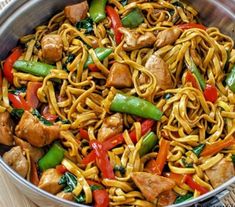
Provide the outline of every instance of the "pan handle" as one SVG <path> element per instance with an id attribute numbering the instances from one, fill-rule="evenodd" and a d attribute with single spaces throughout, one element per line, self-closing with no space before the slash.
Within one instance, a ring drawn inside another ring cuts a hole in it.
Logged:
<path id="1" fill-rule="evenodd" d="M 207 207 L 211 206 L 216 207 L 223 207 L 226 205 L 223 202 L 223 198 L 228 195 L 229 195 L 230 191 L 227 189 L 210 198 L 202 202 L 195 204 L 194 203 L 194 207 Z"/>

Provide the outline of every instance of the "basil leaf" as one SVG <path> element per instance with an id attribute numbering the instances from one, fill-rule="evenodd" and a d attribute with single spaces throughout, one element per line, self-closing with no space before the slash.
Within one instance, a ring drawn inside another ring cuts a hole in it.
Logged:
<path id="1" fill-rule="evenodd" d="M 121 0 L 120 3 L 124 6 L 126 6 L 128 4 L 128 0 Z"/>
<path id="2" fill-rule="evenodd" d="M 193 153 L 197 155 L 197 157 L 200 155 L 205 146 L 205 144 L 200 144 L 191 151 L 195 152 Z"/>
<path id="3" fill-rule="evenodd" d="M 192 198 L 193 196 L 193 194 L 191 193 L 187 193 L 186 195 L 180 196 L 177 197 L 174 203 L 175 204 L 181 203 L 187 200 Z"/>
<path id="4" fill-rule="evenodd" d="M 85 34 L 91 34 L 93 31 L 93 20 L 89 17 L 85 19 L 80 21 L 76 24 L 76 27 L 79 29 L 85 29 Z"/>
<path id="5" fill-rule="evenodd" d="M 44 125 L 48 126 L 52 126 L 53 124 L 49 121 L 47 120 L 43 117 L 41 115 L 35 108 L 32 113 L 32 114 L 38 118 Z"/>
<path id="6" fill-rule="evenodd" d="M 14 108 L 11 112 L 11 114 L 14 118 L 19 119 L 21 118 L 24 112 L 24 109 L 16 109 Z"/>
<path id="7" fill-rule="evenodd" d="M 75 176 L 72 174 L 68 172 L 66 172 L 61 178 L 58 184 L 61 185 L 65 186 L 64 187 L 64 192 L 72 192 L 76 186 L 77 184 L 77 180 L 76 176 Z"/>
<path id="8" fill-rule="evenodd" d="M 8 92 L 11 93 L 15 95 L 19 95 L 21 93 L 25 93 L 26 91 L 26 87 L 21 87 L 23 88 L 13 89 L 9 89 Z"/>
<path id="9" fill-rule="evenodd" d="M 91 185 L 90 187 L 92 191 L 98 190 L 102 189 L 102 187 L 97 185 Z"/>
<path id="10" fill-rule="evenodd" d="M 79 194 L 79 195 L 74 197 L 76 202 L 79 203 L 85 203 L 85 195 L 86 194 L 83 193 Z"/>
<path id="11" fill-rule="evenodd" d="M 117 171 L 118 171 L 122 174 L 120 175 L 124 175 L 126 171 L 124 167 L 120 165 L 115 165 L 114 168 L 115 173 Z"/>
<path id="12" fill-rule="evenodd" d="M 231 157 L 233 163 L 235 164 L 235 155 L 234 153 Z"/>

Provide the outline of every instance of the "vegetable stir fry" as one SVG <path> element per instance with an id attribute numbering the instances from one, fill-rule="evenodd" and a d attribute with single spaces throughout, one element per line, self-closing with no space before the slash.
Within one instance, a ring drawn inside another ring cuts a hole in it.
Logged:
<path id="1" fill-rule="evenodd" d="M 115 206 L 164 206 L 181 203 L 207 193 L 225 182 L 234 176 L 235 147 L 235 52 L 233 40 L 219 31 L 217 27 L 208 27 L 198 22 L 198 12 L 191 6 L 177 0 L 159 0 L 155 1 L 145 0 L 92 0 L 66 6 L 62 11 L 51 18 L 46 24 L 36 27 L 34 32 L 21 37 L 17 46 L 11 52 L 6 51 L 6 59 L 1 61 L 0 80 L 0 147 L 4 161 L 29 182 L 48 192 L 66 200 L 98 207 Z"/>

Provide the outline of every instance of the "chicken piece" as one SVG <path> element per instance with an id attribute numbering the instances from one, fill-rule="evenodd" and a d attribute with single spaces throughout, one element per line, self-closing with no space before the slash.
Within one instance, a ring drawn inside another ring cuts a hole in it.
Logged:
<path id="1" fill-rule="evenodd" d="M 215 188 L 222 184 L 234 176 L 234 166 L 232 162 L 230 161 L 225 160 L 227 159 L 223 159 L 215 165 L 209 169 L 205 171 L 205 172 L 209 179 L 213 187 Z"/>
<path id="2" fill-rule="evenodd" d="M 75 24 L 81 20 L 86 18 L 87 17 L 87 13 L 89 8 L 87 1 L 83 1 L 83 2 L 77 4 L 71 5 L 65 7 L 64 11 L 66 18 L 67 18 L 74 24 Z"/>
<path id="3" fill-rule="evenodd" d="M 170 72 L 168 68 L 168 66 L 163 59 L 155 55 L 151 55 L 147 61 L 145 65 L 146 70 L 147 69 L 156 77 L 158 86 L 162 89 L 164 90 L 169 89 L 173 87 L 173 83 Z M 145 81 L 147 81 L 146 79 Z"/>
<path id="4" fill-rule="evenodd" d="M 132 78 L 128 65 L 116 62 L 112 65 L 112 66 L 110 70 L 109 77 L 108 75 L 106 86 L 110 87 L 112 86 L 116 88 L 127 88 L 132 86 L 133 85 Z"/>
<path id="5" fill-rule="evenodd" d="M 125 42 L 123 46 L 124 50 L 126 51 L 130 51 L 146 47 L 149 47 L 153 45 L 156 40 L 156 39 L 155 35 L 151 32 L 146 32 L 143 34 L 141 34 L 135 31 L 136 30 L 131 30 L 123 27 L 118 30 L 122 33 L 123 33 Z"/>
<path id="6" fill-rule="evenodd" d="M 182 31 L 182 30 L 176 27 L 173 27 L 162 31 L 158 33 L 157 38 L 157 39 L 154 45 L 156 48 L 160 48 L 164 46 L 173 44 L 179 37 L 181 35 Z"/>
<path id="7" fill-rule="evenodd" d="M 168 190 L 170 191 L 165 191 L 161 193 L 158 197 L 157 205 L 158 207 L 162 207 L 172 205 L 175 201 L 177 196 L 175 192 L 172 190 Z"/>
<path id="8" fill-rule="evenodd" d="M 60 35 L 54 34 L 48 34 L 43 37 L 41 41 L 42 52 L 42 56 L 46 61 L 51 62 L 53 63 L 58 61 L 61 60 L 63 51 L 63 46 L 62 37 L 61 39 Z"/>
<path id="9" fill-rule="evenodd" d="M 62 176 L 56 169 L 52 168 L 50 169 L 46 169 L 48 170 L 44 171 L 39 182 L 38 187 L 54 195 L 58 193 L 63 189 L 63 185 L 60 185 L 58 184 Z"/>
<path id="10" fill-rule="evenodd" d="M 69 201 L 73 201 L 74 200 L 74 196 L 73 193 L 69 192 L 65 192 L 63 191 L 57 194 L 56 195 L 56 196 Z"/>
<path id="11" fill-rule="evenodd" d="M 12 146 L 13 142 L 13 122 L 11 121 L 9 112 L 5 111 L 7 112 L 0 113 L 0 143 L 5 145 Z"/>
<path id="12" fill-rule="evenodd" d="M 23 152 L 20 146 L 15 146 L 17 147 L 13 147 L 10 151 L 6 152 L 3 156 L 3 160 L 18 173 L 23 177 L 26 177 L 27 173 L 29 169 L 29 165 L 27 160 L 25 156 L 24 157 Z"/>
<path id="13" fill-rule="evenodd" d="M 29 151 L 29 154 L 32 159 L 34 162 L 38 162 L 39 159 L 43 156 L 44 152 L 42 148 L 33 147 L 32 145 L 25 141 L 15 136 L 14 135 L 14 140 L 16 145 L 21 147 L 24 151 L 27 150 Z"/>
<path id="14" fill-rule="evenodd" d="M 160 193 L 171 190 L 175 185 L 175 182 L 172 180 L 168 178 L 162 176 L 156 175 L 150 173 L 144 172 L 133 172 L 131 175 L 131 177 L 138 188 L 139 188 L 143 195 L 148 201 L 152 202 L 158 197 Z"/>
<path id="15" fill-rule="evenodd" d="M 40 122 L 38 118 L 34 116 L 29 112 L 25 111 L 19 123 L 16 127 L 16 128 L 15 132 L 18 137 L 26 140 L 31 144 L 36 147 L 42 147 L 51 143 L 56 139 L 59 138 L 60 133 L 60 129 L 58 125 L 48 126 L 47 126 Z"/>
<path id="16" fill-rule="evenodd" d="M 103 141 L 107 138 L 113 135 L 115 135 L 122 132 L 123 130 L 123 118 L 121 114 L 119 113 L 115 113 L 115 114 L 111 116 L 106 118 L 103 123 L 101 127 L 98 131 L 98 140 L 102 142 Z"/>

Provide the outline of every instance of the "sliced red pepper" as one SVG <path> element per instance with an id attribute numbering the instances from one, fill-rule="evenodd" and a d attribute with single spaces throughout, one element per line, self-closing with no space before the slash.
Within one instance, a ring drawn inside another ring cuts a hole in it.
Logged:
<path id="1" fill-rule="evenodd" d="M 157 155 L 157 159 L 156 160 L 152 160 L 147 164 L 146 169 L 148 172 L 155 173 L 159 175 L 161 175 L 162 172 L 167 159 L 167 157 L 170 147 L 170 142 L 164 139 L 162 139 L 160 143 L 160 147 L 159 151 Z"/>
<path id="2" fill-rule="evenodd" d="M 199 191 L 201 195 L 207 193 L 209 190 L 199 184 L 194 181 L 191 175 L 186 175 L 185 180 L 185 182 L 188 186 L 194 190 L 195 190 Z"/>
<path id="3" fill-rule="evenodd" d="M 28 110 L 26 111 L 30 110 L 30 106 L 28 104 L 21 95 L 15 95 L 10 93 L 9 92 L 8 97 L 12 104 L 14 108 Z"/>
<path id="4" fill-rule="evenodd" d="M 94 185 L 99 186 L 103 188 L 103 186 L 99 183 L 95 181 L 88 179 L 86 180 L 89 185 L 90 186 Z"/>
<path id="5" fill-rule="evenodd" d="M 68 171 L 66 167 L 65 166 L 61 164 L 62 165 L 57 165 L 56 167 L 56 171 L 61 174 L 63 174 Z"/>
<path id="6" fill-rule="evenodd" d="M 30 158 L 31 165 L 30 174 L 30 182 L 37 186 L 38 186 L 39 182 L 39 178 L 37 168 L 35 163 L 31 157 Z"/>
<path id="7" fill-rule="evenodd" d="M 96 156 L 96 163 L 98 167 L 102 173 L 102 175 L 104 178 L 113 179 L 115 178 L 114 171 L 113 173 L 113 168 L 109 160 L 107 151 L 103 148 L 103 146 L 99 141 L 93 140 L 90 143 L 91 147 L 94 149 Z"/>
<path id="8" fill-rule="evenodd" d="M 89 70 L 91 70 L 93 72 L 99 72 L 99 70 L 95 64 L 89 64 L 88 66 Z"/>
<path id="9" fill-rule="evenodd" d="M 205 147 L 200 155 L 201 156 L 209 156 L 209 155 L 211 156 L 219 152 L 225 148 L 235 144 L 234 142 L 235 140 L 233 136 L 229 137 L 228 139 L 216 142 L 216 143 L 210 145 L 206 145 L 206 147 Z"/>
<path id="10" fill-rule="evenodd" d="M 190 71 L 187 71 L 185 76 L 185 80 L 186 82 L 190 82 L 194 88 L 200 89 L 199 88 L 198 84 L 196 80 L 196 79 Z"/>
<path id="11" fill-rule="evenodd" d="M 54 122 L 58 117 L 58 115 L 53 114 L 49 113 L 49 106 L 45 106 L 43 110 L 42 111 L 42 115 L 47 121 Z"/>
<path id="12" fill-rule="evenodd" d="M 26 96 L 26 100 L 29 105 L 34 109 L 36 109 L 39 103 L 39 98 L 38 100 L 37 93 L 38 89 L 42 86 L 42 83 L 40 82 L 29 82 L 27 86 Z"/>
<path id="13" fill-rule="evenodd" d="M 213 85 L 207 84 L 206 87 L 207 88 L 205 88 L 203 93 L 206 100 L 212 102 L 212 103 L 216 102 L 216 101 L 218 97 L 218 95 L 216 87 Z"/>
<path id="14" fill-rule="evenodd" d="M 192 28 L 196 28 L 204 30 L 208 29 L 204 26 L 204 25 L 196 23 L 187 23 L 185 24 L 181 24 L 176 26 L 183 30 L 192 29 Z"/>
<path id="15" fill-rule="evenodd" d="M 94 205 L 96 207 L 108 207 L 109 205 L 109 196 L 106 190 L 100 189 L 102 190 L 95 190 L 92 192 L 95 204 L 94 202 Z"/>
<path id="16" fill-rule="evenodd" d="M 186 175 L 178 174 L 171 172 L 167 172 L 163 174 L 164 176 L 171 179 L 175 181 L 177 185 L 180 185 L 184 183 L 186 178 Z"/>
<path id="17" fill-rule="evenodd" d="M 106 139 L 102 144 L 105 150 L 107 150 L 107 151 L 112 149 L 118 145 L 123 143 L 124 139 L 123 134 L 119 134 L 112 137 Z M 145 135 L 146 133 L 150 131 L 154 123 L 154 120 L 145 120 L 141 125 L 141 136 Z M 93 150 L 92 152 L 89 153 L 82 161 L 83 164 L 87 164 L 95 160 L 96 156 L 96 155 Z M 129 135 L 133 142 L 136 143 L 137 141 L 136 135 L 136 131 L 134 130 L 130 132 Z"/>
<path id="18" fill-rule="evenodd" d="M 122 34 L 119 30 L 122 26 L 122 24 L 120 18 L 118 14 L 114 8 L 110 6 L 106 6 L 106 11 L 108 16 L 111 20 L 112 26 L 114 32 L 115 38 L 115 40 L 118 46 L 122 40 Z"/>
<path id="19" fill-rule="evenodd" d="M 11 84 L 13 84 L 13 65 L 18 58 L 22 55 L 22 50 L 18 47 L 14 49 L 13 49 L 11 54 L 6 59 L 3 66 L 3 70 L 4 76 L 8 81 Z"/>
<path id="20" fill-rule="evenodd" d="M 89 135 L 87 131 L 82 128 L 79 129 L 79 130 L 81 138 L 88 140 L 89 140 Z"/>

